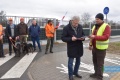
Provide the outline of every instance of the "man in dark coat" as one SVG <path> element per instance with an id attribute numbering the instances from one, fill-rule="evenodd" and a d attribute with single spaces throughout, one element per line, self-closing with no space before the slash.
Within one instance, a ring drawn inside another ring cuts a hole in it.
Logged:
<path id="1" fill-rule="evenodd" d="M 80 19 L 79 16 L 73 16 L 68 25 L 64 27 L 61 39 L 63 39 L 61 40 L 67 43 L 67 48 L 68 62 L 68 68 L 69 76 L 69 80 L 73 80 L 73 75 L 74 75 L 79 78 L 81 78 L 83 77 L 79 75 L 78 72 L 79 67 L 80 63 L 80 57 L 84 56 L 83 55 L 83 45 L 82 41 L 86 40 L 85 39 L 84 36 L 85 36 L 81 25 L 79 23 Z M 74 70 L 73 69 L 73 63 L 75 57 L 76 59 Z"/>
<path id="2" fill-rule="evenodd" d="M 16 31 L 17 28 L 15 24 L 13 24 L 13 19 L 11 18 L 7 19 L 9 20 L 9 23 L 6 28 L 6 35 L 8 39 L 9 47 L 9 55 L 12 55 L 12 47 L 13 45 L 13 49 L 15 53 L 15 57 L 16 55 L 15 41 L 17 40 L 17 36 Z"/>

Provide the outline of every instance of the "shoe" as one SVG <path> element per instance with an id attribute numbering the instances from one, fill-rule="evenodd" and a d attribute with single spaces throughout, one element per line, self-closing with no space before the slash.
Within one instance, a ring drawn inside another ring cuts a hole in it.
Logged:
<path id="1" fill-rule="evenodd" d="M 97 80 L 103 80 L 103 78 L 97 78 Z"/>
<path id="2" fill-rule="evenodd" d="M 3 56 L 1 57 L 5 57 L 7 56 Z"/>
<path id="3" fill-rule="evenodd" d="M 82 78 L 82 76 L 78 74 L 73 74 L 78 78 Z"/>
<path id="4" fill-rule="evenodd" d="M 41 48 L 40 50 L 39 48 L 39 52 L 42 52 Z"/>
<path id="5" fill-rule="evenodd" d="M 70 78 L 69 76 L 69 80 L 74 80 L 72 75 Z"/>
<path id="6" fill-rule="evenodd" d="M 97 78 L 96 76 L 97 80 L 103 80 L 103 77 L 97 76 Z"/>
<path id="7" fill-rule="evenodd" d="M 13 55 L 11 54 L 13 53 L 9 53 L 9 56 Z"/>
<path id="8" fill-rule="evenodd" d="M 34 51 L 36 51 L 36 48 L 34 48 Z"/>
<path id="9" fill-rule="evenodd" d="M 44 53 L 47 54 L 47 51 Z"/>
<path id="10" fill-rule="evenodd" d="M 95 78 L 97 78 L 97 75 L 94 73 L 95 74 L 91 74 L 90 77 Z"/>
<path id="11" fill-rule="evenodd" d="M 53 51 L 50 51 L 50 53 L 53 53 Z"/>

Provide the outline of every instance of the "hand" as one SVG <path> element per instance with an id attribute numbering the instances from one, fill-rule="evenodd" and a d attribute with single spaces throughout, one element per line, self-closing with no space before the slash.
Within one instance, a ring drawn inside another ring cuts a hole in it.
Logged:
<path id="1" fill-rule="evenodd" d="M 28 35 L 25 36 L 28 37 Z"/>
<path id="2" fill-rule="evenodd" d="M 88 36 L 88 38 L 93 39 L 95 38 L 95 35 L 92 35 Z"/>
<path id="3" fill-rule="evenodd" d="M 1 35 L 0 38 L 0 40 L 3 39 L 3 35 Z"/>
<path id="4" fill-rule="evenodd" d="M 58 26 L 56 26 L 55 29 L 58 29 Z"/>
<path id="5" fill-rule="evenodd" d="M 73 34 L 72 41 L 76 41 L 77 39 Z"/>
<path id="6" fill-rule="evenodd" d="M 9 37 L 10 41 L 12 38 L 13 37 Z"/>
<path id="7" fill-rule="evenodd" d="M 89 46 L 89 50 L 92 50 L 94 48 L 91 46 Z"/>
<path id="8" fill-rule="evenodd" d="M 17 41 L 19 38 L 19 36 L 17 36 L 16 39 Z"/>

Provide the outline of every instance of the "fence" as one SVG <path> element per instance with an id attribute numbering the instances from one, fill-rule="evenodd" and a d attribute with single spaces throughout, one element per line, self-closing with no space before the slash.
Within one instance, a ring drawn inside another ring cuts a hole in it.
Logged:
<path id="1" fill-rule="evenodd" d="M 37 21 L 37 23 L 40 27 L 41 25 L 41 31 L 40 38 L 41 40 L 45 40 L 46 38 L 45 34 L 45 30 L 44 27 L 48 20 L 53 20 L 54 26 L 56 26 L 59 22 L 60 21 L 54 18 L 49 18 L 35 17 L 24 17 L 25 21 L 25 22 L 28 26 L 29 27 L 32 23 L 32 19 L 36 19 Z M 0 22 L 5 28 L 8 22 L 8 20 L 7 22 L 8 18 L 12 18 L 15 24 L 18 25 L 16 24 L 20 23 L 20 18 L 23 16 L 0 16 Z M 55 36 L 55 40 L 60 40 L 61 38 L 62 30 L 65 25 L 68 24 L 68 21 L 63 21 L 63 25 L 61 25 L 61 26 L 56 32 Z M 88 36 L 91 32 L 91 26 L 95 25 L 92 23 L 88 23 L 90 24 L 83 25 L 83 29 L 86 36 Z M 112 33 L 111 34 L 112 36 L 119 35 L 120 35 L 120 26 L 116 25 L 118 26 L 112 25 L 111 26 L 112 31 L 111 29 Z M 5 35 L 4 40 L 4 42 L 7 43 L 7 39 Z M 29 42 L 31 40 L 29 36 L 28 39 Z"/>

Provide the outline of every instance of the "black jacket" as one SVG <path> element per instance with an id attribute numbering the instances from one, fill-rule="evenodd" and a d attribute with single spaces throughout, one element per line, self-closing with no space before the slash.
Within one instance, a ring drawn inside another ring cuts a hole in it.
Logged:
<path id="1" fill-rule="evenodd" d="M 12 37 L 11 30 L 11 28 L 9 24 L 8 24 L 5 31 L 7 37 Z M 17 35 L 17 31 L 16 33 L 17 28 L 15 24 L 14 26 L 14 37 L 18 36 Z"/>
<path id="2" fill-rule="evenodd" d="M 83 56 L 83 45 L 82 40 L 80 40 L 72 41 L 72 39 L 73 35 L 78 38 L 85 36 L 81 25 L 78 25 L 77 30 L 77 34 L 75 34 L 75 32 L 71 26 L 70 22 L 68 25 L 63 28 L 62 38 L 61 36 L 62 41 L 67 42 L 67 51 L 68 57 L 75 58 Z"/>

